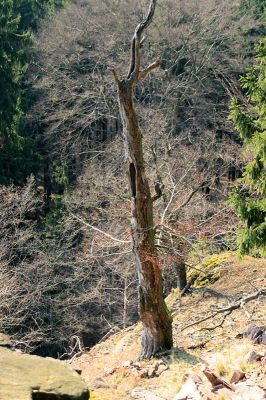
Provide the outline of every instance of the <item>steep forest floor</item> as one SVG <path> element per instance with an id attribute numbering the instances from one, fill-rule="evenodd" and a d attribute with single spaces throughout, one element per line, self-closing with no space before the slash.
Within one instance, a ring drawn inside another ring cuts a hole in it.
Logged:
<path id="1" fill-rule="evenodd" d="M 244 308 L 240 308 L 232 312 L 225 320 L 221 326 L 210 330 L 205 329 L 221 324 L 224 314 L 189 327 L 185 329 L 186 326 L 205 317 L 215 309 L 227 306 L 236 302 L 240 298 L 252 293 L 261 288 L 266 286 L 266 259 L 256 259 L 248 256 L 239 261 L 235 255 L 231 255 L 219 265 L 219 279 L 214 283 L 200 288 L 196 288 L 180 300 L 178 290 L 174 288 L 166 300 L 173 315 L 174 341 L 174 348 L 170 354 L 159 354 L 161 373 L 152 377 L 147 377 L 147 370 L 152 369 L 149 365 L 155 364 L 159 359 L 136 363 L 138 357 L 141 328 L 140 323 L 119 332 L 111 336 L 97 345 L 89 351 L 72 360 L 72 365 L 75 369 L 79 369 L 91 392 L 91 399 L 106 400 L 130 399 L 134 390 L 135 398 L 145 398 L 138 395 L 138 391 L 147 390 L 155 395 L 167 400 L 173 399 L 184 383 L 184 375 L 190 370 L 200 374 L 203 365 L 207 365 L 219 375 L 229 380 L 234 370 L 243 370 L 248 376 L 255 371 L 256 383 L 266 390 L 266 382 L 265 365 L 259 364 L 248 364 L 247 357 L 251 350 L 255 347 L 257 352 L 266 350 L 260 345 L 254 345 L 251 341 L 240 336 L 244 328 L 251 320 L 258 326 L 265 324 L 266 307 L 265 296 L 248 302 Z M 218 398 L 228 398 L 220 394 Z"/>

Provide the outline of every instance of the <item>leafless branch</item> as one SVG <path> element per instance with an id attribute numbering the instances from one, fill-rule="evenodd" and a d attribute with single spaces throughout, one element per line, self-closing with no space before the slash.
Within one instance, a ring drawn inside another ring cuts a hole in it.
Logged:
<path id="1" fill-rule="evenodd" d="M 155 69 L 160 66 L 160 60 L 158 60 L 156 61 L 151 64 L 146 68 L 145 69 L 140 71 L 138 77 L 138 81 L 142 79 L 150 72 L 154 69 Z"/>
<path id="2" fill-rule="evenodd" d="M 199 329 L 198 331 L 206 330 L 207 331 L 211 331 L 217 329 L 218 327 L 222 327 L 228 315 L 229 316 L 231 313 L 231 311 L 228 311 L 223 317 L 221 321 L 217 325 L 209 327 L 204 327 Z"/>
<path id="3" fill-rule="evenodd" d="M 113 241 L 125 244 L 128 244 L 132 242 L 129 240 L 122 240 L 115 237 L 107 233 L 83 220 L 83 219 L 76 215 L 72 213 L 69 214 L 75 219 L 82 223 L 82 224 L 107 237 Z"/>
<path id="4" fill-rule="evenodd" d="M 146 18 L 137 26 L 132 39 L 131 46 L 131 57 L 129 70 L 127 78 L 129 81 L 134 82 L 139 79 L 140 65 L 140 54 L 141 40 L 141 36 L 145 29 L 149 26 L 152 21 L 154 15 L 156 4 L 156 0 L 151 0 L 148 12 Z M 152 69 L 159 65 L 155 65 L 157 66 L 150 68 Z M 155 64 L 157 63 L 152 63 Z"/>
<path id="5" fill-rule="evenodd" d="M 227 315 L 226 316 L 230 314 L 235 310 L 239 308 L 241 308 L 247 303 L 253 300 L 259 298 L 257 297 L 266 295 L 266 287 L 263 287 L 256 292 L 249 295 L 240 299 L 239 301 L 235 303 L 230 306 L 219 309 L 203 318 L 192 323 L 188 325 L 181 329 L 181 331 L 183 331 L 190 327 L 194 326 L 213 318 L 217 315 L 222 313 L 226 313 Z"/>
<path id="6" fill-rule="evenodd" d="M 173 211 L 178 212 L 186 206 L 190 201 L 193 197 L 199 190 L 202 186 L 202 184 L 201 184 L 198 186 L 194 189 L 193 189 L 189 195 L 178 208 Z"/>

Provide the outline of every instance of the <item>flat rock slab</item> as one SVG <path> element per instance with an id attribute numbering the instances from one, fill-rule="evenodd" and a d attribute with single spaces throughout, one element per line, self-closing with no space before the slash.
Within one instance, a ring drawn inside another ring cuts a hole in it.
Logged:
<path id="1" fill-rule="evenodd" d="M 50 358 L 44 358 L 36 356 L 16 353 L 4 347 L 0 347 L 0 400 L 89 400 L 89 392 L 85 384 L 79 375 L 66 364 L 60 361 Z"/>
<path id="2" fill-rule="evenodd" d="M 0 346 L 7 347 L 11 347 L 11 342 L 10 338 L 6 335 L 0 332 Z"/>

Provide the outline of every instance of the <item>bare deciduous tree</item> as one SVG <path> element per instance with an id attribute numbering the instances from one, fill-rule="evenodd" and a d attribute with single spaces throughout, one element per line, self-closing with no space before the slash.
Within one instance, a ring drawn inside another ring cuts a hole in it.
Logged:
<path id="1" fill-rule="evenodd" d="M 139 280 L 139 310 L 140 318 L 144 326 L 142 337 L 140 358 L 149 358 L 160 350 L 172 348 L 172 321 L 163 298 L 162 278 L 155 246 L 155 234 L 153 214 L 153 201 L 145 171 L 145 166 L 143 153 L 142 136 L 133 102 L 133 89 L 139 80 L 145 77 L 150 71 L 159 66 L 160 62 L 156 61 L 142 71 L 140 67 L 140 49 L 142 41 L 142 34 L 152 21 L 156 5 L 156 0 L 152 0 L 146 18 L 136 27 L 131 44 L 131 58 L 129 70 L 127 77 L 123 79 L 119 79 L 114 69 L 113 73 L 118 87 L 120 114 L 123 126 L 123 136 L 132 200 L 132 219 L 131 223 L 132 247 Z"/>
<path id="2" fill-rule="evenodd" d="M 72 288 L 69 297 L 73 318 L 68 305 L 58 297 L 53 303 L 60 311 L 60 320 L 63 324 L 61 336 L 64 340 L 74 333 L 83 338 L 85 346 L 90 346 L 109 330 L 135 323 L 137 316 L 136 274 L 131 258 L 129 223 L 130 215 L 130 202 L 124 169 L 122 144 L 117 135 L 120 131 L 115 83 L 111 80 L 108 71 L 112 63 L 115 69 L 127 67 L 129 43 L 127 33 L 133 31 L 143 14 L 141 3 L 134 0 L 119 0 L 119 20 L 117 17 L 117 2 L 91 0 L 87 2 L 76 0 L 71 2 L 53 19 L 46 20 L 35 38 L 35 61 L 28 70 L 28 77 L 32 85 L 34 102 L 29 114 L 28 123 L 37 136 L 41 152 L 47 159 L 48 169 L 36 180 L 47 189 L 46 176 L 53 182 L 53 170 L 59 166 L 66 166 L 70 183 L 65 201 L 69 210 L 60 221 L 60 243 L 50 244 L 46 240 L 48 260 L 45 269 L 68 273 L 67 279 Z M 233 214 L 224 205 L 231 175 L 236 175 L 234 168 L 238 165 L 240 152 L 227 116 L 229 94 L 237 89 L 235 82 L 245 63 L 249 64 L 250 51 L 247 47 L 246 34 L 255 24 L 250 14 L 237 18 L 238 1 L 215 0 L 180 2 L 165 0 L 156 8 L 156 22 L 149 27 L 149 39 L 145 44 L 146 51 L 141 55 L 144 65 L 157 54 L 161 55 L 160 70 L 135 85 L 135 104 L 141 129 L 145 134 L 143 138 L 145 165 L 151 188 L 159 182 L 164 185 L 163 196 L 152 205 L 156 230 L 156 246 L 164 279 L 165 295 L 177 284 L 180 260 L 184 259 L 188 273 L 206 254 L 207 249 L 212 253 L 229 248 L 235 223 Z M 80 241 L 67 241 L 77 230 Z M 5 269 L 8 273 L 6 283 L 12 283 L 6 260 L 4 260 Z M 44 289 L 48 278 L 42 273 L 41 285 Z M 33 306 L 31 301 L 25 311 L 32 314 Z M 40 340 L 45 342 L 53 336 L 49 333 Z M 67 315 L 65 321 L 62 315 L 62 304 Z M 16 341 L 23 336 L 16 333 Z M 43 272 L 36 264 L 36 271 Z M 23 271 L 31 271 L 21 265 Z M 25 273 L 26 284 L 30 280 Z M 5 247 L 14 248 L 14 243 Z M 52 192 L 58 190 L 55 184 Z"/>

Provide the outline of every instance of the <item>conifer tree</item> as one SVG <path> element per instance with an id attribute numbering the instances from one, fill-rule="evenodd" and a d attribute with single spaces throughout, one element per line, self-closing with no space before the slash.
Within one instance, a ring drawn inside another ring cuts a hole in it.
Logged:
<path id="1" fill-rule="evenodd" d="M 231 203 L 233 203 L 240 218 L 241 224 L 238 233 L 239 248 L 241 254 L 246 254 L 253 250 L 257 251 L 263 255 L 266 253 L 266 38 L 263 38 L 257 46 L 257 55 L 255 61 L 254 66 L 248 70 L 246 75 L 241 78 L 241 86 L 246 92 L 246 104 L 242 107 L 236 100 L 232 100 L 230 118 L 233 122 L 243 141 L 245 150 L 249 161 L 246 164 L 242 178 L 240 179 L 231 196 Z"/>
<path id="2" fill-rule="evenodd" d="M 1 175 L 0 179 L 10 175 L 12 167 L 16 161 L 20 151 L 23 146 L 23 139 L 19 133 L 19 128 L 22 114 L 21 103 L 22 90 L 21 89 L 21 79 L 23 75 L 26 61 L 25 49 L 29 40 L 29 33 L 19 31 L 20 16 L 14 13 L 14 4 L 13 0 L 4 0 L 0 2 L 0 95 L 0 165 Z"/>
<path id="3" fill-rule="evenodd" d="M 20 183 L 33 171 L 33 167 L 36 163 L 37 159 L 33 154 L 34 141 L 29 132 L 25 132 L 23 128 L 23 108 L 25 108 L 25 96 L 23 97 L 25 86 L 23 82 L 23 78 L 29 62 L 29 45 L 31 41 L 31 32 L 37 29 L 39 20 L 44 17 L 47 13 L 52 13 L 56 7 L 63 5 L 66 0 L 2 0 L 0 3 L 0 183 L 5 183 L 11 181 L 16 183 Z"/>
<path id="4" fill-rule="evenodd" d="M 35 31 L 38 27 L 41 20 L 43 18 L 48 14 L 52 14 L 55 10 L 55 8 L 62 6 L 65 2 L 65 0 L 20 0 L 14 4 L 14 8 L 15 12 L 20 14 L 21 17 L 19 26 L 20 30 L 24 31 L 29 29 Z"/>

